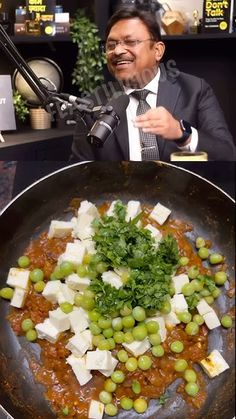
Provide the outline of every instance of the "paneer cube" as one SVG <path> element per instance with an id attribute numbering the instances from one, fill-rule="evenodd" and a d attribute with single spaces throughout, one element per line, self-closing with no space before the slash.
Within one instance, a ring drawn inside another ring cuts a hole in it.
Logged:
<path id="1" fill-rule="evenodd" d="M 14 290 L 13 296 L 11 300 L 10 305 L 17 308 L 22 308 L 24 305 L 27 294 L 27 291 L 21 288 L 16 287 Z"/>
<path id="2" fill-rule="evenodd" d="M 68 275 L 65 282 L 71 289 L 79 291 L 84 291 L 89 285 L 91 281 L 90 280 L 88 277 L 81 278 L 80 276 L 74 273 L 69 275 Z"/>
<path id="3" fill-rule="evenodd" d="M 90 215 L 94 217 L 93 218 L 99 217 L 99 213 L 95 205 L 92 203 L 86 200 L 82 201 L 81 200 L 80 206 L 78 210 L 78 215 L 84 214 L 85 213 Z"/>
<path id="4" fill-rule="evenodd" d="M 141 205 L 139 201 L 131 200 L 127 202 L 127 208 L 125 220 L 128 222 L 136 217 L 141 211 Z"/>
<path id="5" fill-rule="evenodd" d="M 163 316 L 156 316 L 146 319 L 146 322 L 151 321 L 156 321 L 158 323 L 159 327 L 158 333 L 159 333 L 161 338 L 161 342 L 164 342 L 166 339 L 167 333 L 165 325 L 165 321 Z"/>
<path id="6" fill-rule="evenodd" d="M 65 302 L 67 302 L 71 304 L 74 304 L 74 300 L 76 292 L 70 288 L 69 288 L 67 284 L 62 283 L 61 286 L 60 290 L 58 293 L 57 297 L 57 301 L 59 305 Z"/>
<path id="7" fill-rule="evenodd" d="M 171 305 L 172 311 L 173 311 L 178 314 L 178 313 L 189 310 L 188 309 L 188 305 L 183 294 L 175 294 L 171 300 Z"/>
<path id="8" fill-rule="evenodd" d="M 80 240 L 91 239 L 91 238 L 94 234 L 94 230 L 91 225 L 92 221 L 93 223 L 94 217 L 86 213 L 83 213 L 78 216 L 77 223 L 74 229 L 74 233 L 75 237 L 79 238 Z"/>
<path id="9" fill-rule="evenodd" d="M 71 234 L 73 230 L 73 223 L 70 221 L 64 221 L 52 220 L 50 226 L 48 234 L 48 238 L 50 239 L 55 238 L 62 238 L 71 235 Z"/>
<path id="10" fill-rule="evenodd" d="M 230 368 L 229 366 L 222 356 L 218 350 L 213 350 L 206 358 L 200 361 L 200 364 L 204 370 L 210 378 L 213 378 L 218 375 L 225 371 L 225 370 Z"/>
<path id="11" fill-rule="evenodd" d="M 101 372 L 104 376 L 108 377 L 112 376 L 111 375 L 114 371 L 118 363 L 118 360 L 116 358 L 112 357 L 112 368 L 106 370 L 102 369 L 99 370 L 99 372 Z"/>
<path id="12" fill-rule="evenodd" d="M 159 203 L 157 203 L 153 209 L 149 216 L 159 224 L 162 226 L 169 216 L 171 212 L 171 210 Z"/>
<path id="13" fill-rule="evenodd" d="M 159 243 L 162 238 L 162 233 L 156 228 L 152 225 L 151 224 L 147 224 L 145 227 L 145 229 L 149 230 L 151 233 L 151 235 L 154 239 L 157 244 Z"/>
<path id="14" fill-rule="evenodd" d="M 205 314 L 203 316 L 205 323 L 210 330 L 215 329 L 215 328 L 220 326 L 221 324 L 218 317 L 213 309 L 212 310 L 212 311 Z"/>
<path id="15" fill-rule="evenodd" d="M 183 286 L 188 283 L 189 283 L 189 279 L 187 274 L 179 274 L 181 275 L 173 276 L 172 279 L 175 291 L 175 294 L 181 294 Z"/>
<path id="16" fill-rule="evenodd" d="M 166 314 L 163 316 L 165 323 L 167 327 L 171 328 L 176 325 L 180 323 L 181 323 L 177 316 L 175 312 L 171 311 L 170 313 Z"/>
<path id="17" fill-rule="evenodd" d="M 81 242 L 85 248 L 86 252 L 87 253 L 91 254 L 95 254 L 96 252 L 95 246 L 95 242 L 90 238 L 88 239 L 81 240 Z"/>
<path id="18" fill-rule="evenodd" d="M 73 355 L 80 357 L 82 357 L 90 347 L 90 343 L 86 338 L 85 336 L 80 333 L 76 333 L 72 338 L 70 338 L 66 346 L 67 349 L 71 351 Z"/>
<path id="19" fill-rule="evenodd" d="M 57 310 L 49 311 L 49 318 L 51 322 L 58 330 L 58 331 L 62 332 L 67 330 L 70 329 L 70 322 L 69 315 L 65 313 L 59 308 L 55 309 Z"/>
<path id="20" fill-rule="evenodd" d="M 108 370 L 112 368 L 112 356 L 110 351 L 106 350 L 98 350 L 98 349 L 95 351 L 88 351 L 86 355 L 86 368 L 90 370 Z"/>
<path id="21" fill-rule="evenodd" d="M 29 279 L 30 272 L 29 270 L 18 268 L 14 268 L 14 267 L 9 270 L 8 277 L 6 283 L 11 287 L 16 287 L 21 288 L 25 290 L 28 289 L 29 285 L 30 277 Z"/>
<path id="22" fill-rule="evenodd" d="M 206 299 L 202 299 L 197 305 L 196 307 L 200 315 L 202 315 L 202 316 L 213 311 L 212 307 L 204 300 Z"/>
<path id="23" fill-rule="evenodd" d="M 109 216 L 114 216 L 114 209 L 117 202 L 117 200 L 114 200 L 110 205 L 110 206 L 106 213 L 108 217 Z"/>
<path id="24" fill-rule="evenodd" d="M 81 332 L 85 330 L 89 325 L 88 317 L 85 311 L 81 308 L 77 308 L 76 310 L 74 309 L 70 314 L 69 312 L 69 316 L 71 331 L 75 333 Z"/>
<path id="25" fill-rule="evenodd" d="M 43 296 L 49 301 L 53 303 L 56 303 L 58 300 L 58 295 L 61 289 L 62 284 L 60 280 L 56 280 L 52 281 L 48 281 L 42 293 Z"/>
<path id="26" fill-rule="evenodd" d="M 91 400 L 88 413 L 88 419 L 101 419 L 103 418 L 104 408 L 105 407 L 103 403 L 100 402 L 95 400 Z"/>
<path id="27" fill-rule="evenodd" d="M 92 376 L 92 375 L 89 370 L 85 368 L 85 359 L 80 357 L 76 357 L 76 356 L 72 354 L 66 360 L 66 361 L 71 367 L 77 379 L 81 386 L 85 385 L 85 384 L 91 380 Z"/>
<path id="28" fill-rule="evenodd" d="M 119 289 L 123 284 L 122 280 L 121 280 L 120 276 L 113 271 L 107 271 L 102 273 L 102 278 L 103 282 L 107 283 L 116 288 L 117 289 Z"/>
<path id="29" fill-rule="evenodd" d="M 89 345 L 88 350 L 92 350 L 93 348 L 93 344 L 92 339 L 93 341 L 93 336 L 90 330 L 86 329 L 88 330 L 85 330 L 80 333 L 82 337 L 86 339 L 88 341 Z"/>
<path id="30" fill-rule="evenodd" d="M 60 333 L 60 331 L 51 323 L 50 319 L 45 319 L 44 322 L 37 324 L 35 327 L 39 339 L 44 339 L 52 343 L 55 343 L 59 337 Z"/>
<path id="31" fill-rule="evenodd" d="M 75 265 L 78 265 L 82 263 L 85 253 L 85 249 L 84 245 L 81 242 L 77 241 L 73 243 L 67 243 L 65 252 L 61 255 L 59 256 L 58 260 L 58 264 L 60 264 L 63 262 L 70 262 Z"/>
<path id="32" fill-rule="evenodd" d="M 148 338 L 146 338 L 142 341 L 134 341 L 131 343 L 122 343 L 122 346 L 135 357 L 137 357 L 143 354 L 148 350 L 149 350 L 151 346 L 149 341 Z"/>

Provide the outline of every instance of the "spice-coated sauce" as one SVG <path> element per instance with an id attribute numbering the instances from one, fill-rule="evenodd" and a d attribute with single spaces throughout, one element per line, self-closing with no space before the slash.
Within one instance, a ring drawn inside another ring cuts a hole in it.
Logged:
<path id="1" fill-rule="evenodd" d="M 58 418 L 65 417 L 62 412 L 63 407 L 68 407 L 69 411 L 67 418 L 84 419 L 88 417 L 88 409 L 91 399 L 98 399 L 99 392 L 103 389 L 104 382 L 106 378 L 98 372 L 93 372 L 93 378 L 85 385 L 81 387 L 70 366 L 65 362 L 70 353 L 65 347 L 68 340 L 73 334 L 67 332 L 62 333 L 58 341 L 54 344 L 38 339 L 37 343 L 41 346 L 41 364 L 32 359 L 30 366 L 34 374 L 36 380 L 45 386 L 45 396 L 49 401 Z M 200 327 L 200 333 L 196 336 L 190 336 L 185 333 L 183 323 L 168 331 L 167 338 L 163 344 L 165 355 L 160 358 L 154 357 L 150 352 L 146 353 L 152 358 L 153 363 L 151 368 L 146 371 L 137 370 L 132 373 L 125 371 L 126 378 L 123 384 L 119 385 L 115 395 L 115 400 L 118 405 L 121 397 L 125 395 L 133 398 L 134 394 L 131 388 L 132 380 L 139 380 L 142 389 L 139 395 L 149 399 L 158 398 L 163 395 L 170 384 L 181 375 L 174 370 L 174 363 L 176 359 L 186 359 L 191 369 L 192 364 L 206 357 L 208 344 L 207 329 L 204 325 Z M 37 240 L 31 242 L 25 253 L 31 260 L 30 270 L 36 267 L 43 269 L 47 281 L 56 264 L 59 255 L 64 252 L 67 242 L 73 241 L 71 237 L 63 239 L 48 239 L 47 233 L 43 233 Z M 43 321 L 48 315 L 49 310 L 57 308 L 34 290 L 32 285 L 23 309 L 14 309 L 8 317 L 16 334 L 21 334 L 21 323 L 24 318 L 31 318 L 35 324 Z M 191 264 L 199 267 L 201 272 L 205 273 L 206 269 L 202 267 L 201 260 L 193 251 L 191 245 L 183 234 L 192 230 L 192 226 L 179 220 L 170 220 L 162 227 L 152 222 L 154 226 L 158 227 L 164 234 L 172 233 L 177 240 L 180 250 L 180 254 L 189 257 Z M 202 377 L 197 373 L 200 390 L 196 398 L 185 395 L 183 380 L 177 389 L 192 407 L 200 408 L 205 399 L 204 385 Z M 170 349 L 170 344 L 175 340 L 181 340 L 184 345 L 184 351 L 180 354 L 174 354 Z M 143 224 L 151 223 L 147 217 L 150 209 L 146 209 L 143 216 Z M 119 362 L 117 369 L 125 370 L 125 365 Z M 117 347 L 113 352 L 113 356 L 121 348 Z M 101 210 L 106 211 L 106 204 Z"/>

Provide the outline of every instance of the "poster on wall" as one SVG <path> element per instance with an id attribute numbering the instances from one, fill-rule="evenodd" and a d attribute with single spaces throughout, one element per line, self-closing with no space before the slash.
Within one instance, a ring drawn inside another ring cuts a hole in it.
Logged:
<path id="1" fill-rule="evenodd" d="M 230 32 L 231 26 L 231 20 L 230 22 L 231 14 L 231 0 L 204 0 L 203 9 L 203 23 L 202 28 L 203 32 Z"/>
<path id="2" fill-rule="evenodd" d="M 27 9 L 30 13 L 35 12 L 38 14 L 49 14 L 54 13 L 55 10 L 56 0 L 27 0 L 26 3 L 26 5 Z"/>

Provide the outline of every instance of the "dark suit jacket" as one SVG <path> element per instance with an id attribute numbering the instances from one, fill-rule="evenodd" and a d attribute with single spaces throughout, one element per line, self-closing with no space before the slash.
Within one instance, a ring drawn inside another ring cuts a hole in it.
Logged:
<path id="1" fill-rule="evenodd" d="M 198 130 L 198 150 L 208 152 L 208 160 L 236 160 L 235 155 L 235 148 L 232 136 L 228 130 L 223 113 L 211 88 L 203 79 L 184 73 L 180 73 L 175 77 L 168 75 L 162 71 L 159 84 L 159 88 L 157 98 L 157 106 L 163 106 L 177 119 L 183 119 L 187 121 Z M 80 119 L 75 130 L 74 140 L 72 146 L 72 160 L 79 161 L 91 160 L 106 161 L 113 161 L 130 160 L 129 151 L 127 118 L 125 109 L 121 116 L 120 124 L 112 134 L 108 138 L 102 148 L 98 148 L 89 144 L 86 138 L 87 133 L 94 123 L 94 119 L 89 116 L 85 116 L 84 120 L 86 125 Z M 121 86 L 118 82 L 110 82 L 98 88 L 90 97 L 93 101 L 94 105 L 106 104 L 115 91 L 123 90 Z M 161 161 L 170 161 L 170 154 L 175 151 L 180 151 L 174 141 L 167 141 L 157 136 Z"/>

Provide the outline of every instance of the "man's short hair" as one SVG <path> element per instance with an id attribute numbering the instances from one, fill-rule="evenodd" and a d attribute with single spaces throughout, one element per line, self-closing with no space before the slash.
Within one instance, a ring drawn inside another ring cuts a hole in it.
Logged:
<path id="1" fill-rule="evenodd" d="M 126 19 L 139 18 L 147 28 L 152 37 L 156 41 L 161 41 L 161 34 L 159 25 L 154 14 L 148 11 L 140 9 L 134 6 L 125 6 L 118 9 L 111 17 L 108 22 L 105 35 L 106 40 L 112 28 L 118 21 Z"/>

